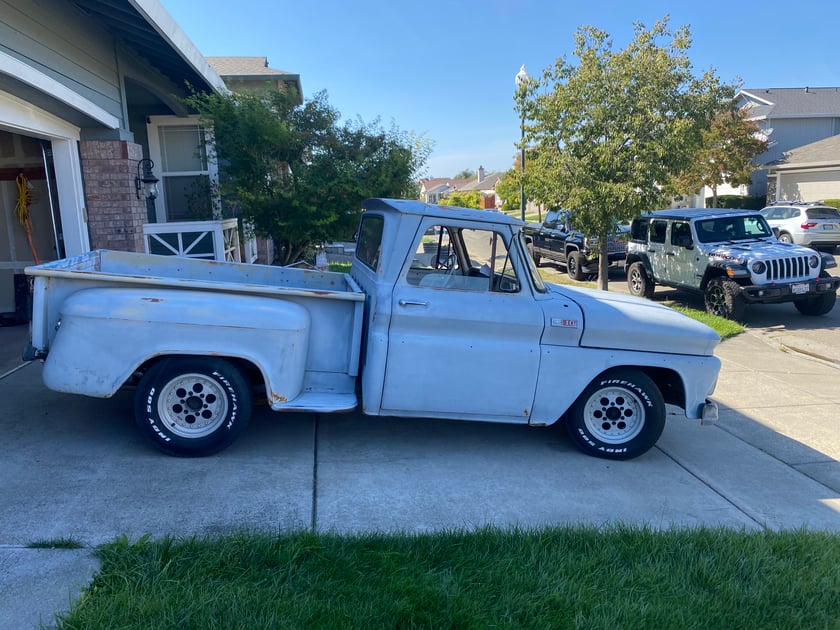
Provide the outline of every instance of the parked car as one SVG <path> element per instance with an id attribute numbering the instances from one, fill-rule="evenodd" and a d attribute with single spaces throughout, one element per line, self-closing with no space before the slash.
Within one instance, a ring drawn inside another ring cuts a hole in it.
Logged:
<path id="1" fill-rule="evenodd" d="M 818 203 L 786 202 L 777 202 L 762 209 L 761 213 L 773 229 L 777 231 L 779 240 L 783 242 L 794 243 L 814 248 L 831 250 L 840 245 L 840 212 L 836 208 Z"/>
<path id="2" fill-rule="evenodd" d="M 779 242 L 761 212 L 752 210 L 687 208 L 664 210 L 644 214 L 633 221 L 626 264 L 628 288 L 633 295 L 652 297 L 655 283 L 702 294 L 708 313 L 735 320 L 741 319 L 747 303 L 772 303 L 791 302 L 804 315 L 823 315 L 833 308 L 840 279 L 829 275 L 826 269 L 837 266 L 832 255 L 790 243 Z"/>
<path id="3" fill-rule="evenodd" d="M 542 224 L 528 224 L 524 229 L 528 250 L 537 266 L 545 259 L 564 265 L 570 278 L 577 281 L 584 280 L 587 276 L 598 275 L 599 259 L 599 244 L 597 238 L 587 238 L 574 223 L 574 217 L 570 211 L 562 209 L 548 211 Z M 626 226 L 617 226 L 615 234 L 610 236 L 607 245 L 607 253 L 609 264 L 619 264 L 625 260 L 627 249 L 627 235 L 630 229 Z"/>

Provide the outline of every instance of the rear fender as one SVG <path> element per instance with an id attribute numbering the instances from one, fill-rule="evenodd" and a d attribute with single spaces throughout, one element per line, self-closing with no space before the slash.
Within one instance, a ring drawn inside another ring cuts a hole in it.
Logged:
<path id="1" fill-rule="evenodd" d="M 43 376 L 45 384 L 53 390 L 106 398 L 114 394 L 141 365 L 156 357 L 171 355 L 198 355 L 238 358 L 253 363 L 261 371 L 271 400 L 289 401 L 302 391 L 310 334 L 310 314 L 303 306 L 285 300 L 245 295 L 226 295 L 212 292 L 153 289 L 108 288 L 79 291 L 64 302 L 58 331 L 45 362 Z"/>

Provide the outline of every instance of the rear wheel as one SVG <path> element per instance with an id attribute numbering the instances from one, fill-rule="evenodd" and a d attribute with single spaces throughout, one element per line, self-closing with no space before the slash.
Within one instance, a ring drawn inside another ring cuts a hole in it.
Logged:
<path id="1" fill-rule="evenodd" d="M 135 420 L 140 431 L 160 449 L 168 454 L 193 457 L 210 455 L 222 450 L 234 442 L 247 425 L 251 412 L 251 397 L 247 382 L 239 370 L 226 360 L 206 357 L 174 357 L 162 359 L 148 370 L 139 383 L 135 396 Z"/>
<path id="2" fill-rule="evenodd" d="M 780 242 L 789 243 L 793 243 L 793 241 L 792 236 L 788 233 L 784 232 L 779 234 L 778 239 Z"/>
<path id="3" fill-rule="evenodd" d="M 633 262 L 627 270 L 627 281 L 629 290 L 631 294 L 649 299 L 653 296 L 654 290 L 654 282 L 648 276 L 642 262 Z"/>
<path id="4" fill-rule="evenodd" d="M 656 442 L 664 429 L 665 417 L 665 405 L 661 394 L 655 383 L 642 371 L 631 369 L 615 369 L 599 377 L 587 387 L 572 407 L 566 421 L 566 428 L 574 444 L 587 454 L 604 458 L 619 460 L 634 458 L 648 451 Z"/>
<path id="5" fill-rule="evenodd" d="M 573 280 L 577 281 L 581 281 L 584 279 L 584 275 L 581 269 L 582 257 L 579 251 L 573 251 L 568 254 L 566 262 L 567 272 L 568 276 Z"/>
<path id="6" fill-rule="evenodd" d="M 728 319 L 739 321 L 743 318 L 745 307 L 745 300 L 741 292 L 740 286 L 732 280 L 722 277 L 716 277 L 709 281 L 704 296 L 706 312 Z"/>

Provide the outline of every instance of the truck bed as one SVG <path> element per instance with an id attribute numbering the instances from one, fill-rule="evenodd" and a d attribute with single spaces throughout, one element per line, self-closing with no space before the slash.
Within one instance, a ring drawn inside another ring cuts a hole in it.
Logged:
<path id="1" fill-rule="evenodd" d="M 276 297 L 304 304 L 312 315 L 314 329 L 322 332 L 315 336 L 309 368 L 356 374 L 365 295 L 349 274 L 302 269 L 240 263 L 233 263 L 105 250 L 96 250 L 78 256 L 26 268 L 25 273 L 34 278 L 32 335 L 31 344 L 35 353 L 46 355 L 61 315 L 61 306 L 70 295 L 83 289 L 109 287 L 155 287 Z M 321 347 L 321 340 L 332 347 Z"/>

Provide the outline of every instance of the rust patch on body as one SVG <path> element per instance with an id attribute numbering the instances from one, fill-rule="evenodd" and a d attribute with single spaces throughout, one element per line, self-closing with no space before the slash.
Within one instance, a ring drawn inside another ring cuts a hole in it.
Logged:
<path id="1" fill-rule="evenodd" d="M 287 398 L 281 394 L 277 394 L 272 392 L 272 400 L 277 403 L 283 403 L 287 402 Z"/>

